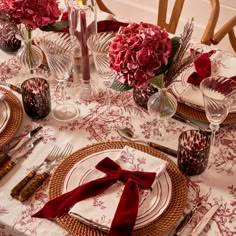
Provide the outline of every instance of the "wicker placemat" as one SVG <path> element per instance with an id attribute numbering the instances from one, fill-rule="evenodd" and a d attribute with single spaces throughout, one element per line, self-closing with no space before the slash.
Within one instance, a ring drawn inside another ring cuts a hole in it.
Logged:
<path id="1" fill-rule="evenodd" d="M 144 145 L 136 143 L 118 141 L 116 142 L 112 142 L 100 143 L 86 147 L 77 151 L 64 160 L 58 167 L 55 171 L 51 178 L 49 186 L 49 195 L 50 199 L 57 197 L 61 194 L 65 176 L 78 161 L 83 158 L 94 153 L 110 149 L 122 149 L 126 144 L 134 148 L 142 151 L 154 156 L 156 156 L 169 162 L 167 170 L 172 182 L 173 188 L 172 198 L 170 203 L 168 207 L 165 211 L 157 220 L 150 224 L 140 229 L 134 231 L 132 235 L 139 236 L 155 236 L 162 235 L 172 227 L 177 221 L 182 214 L 184 209 L 186 205 L 187 197 L 187 186 L 185 177 L 181 173 L 174 162 L 170 160 L 167 156 L 154 149 Z M 85 236 L 105 236 L 106 233 L 97 229 L 92 228 L 82 223 L 65 213 L 65 214 L 61 216 L 56 218 L 56 221 L 73 235 L 78 236 L 78 235 Z"/>
<path id="2" fill-rule="evenodd" d="M 10 91 L 4 88 L 0 87 L 0 90 L 6 93 L 6 101 L 8 102 L 10 109 L 10 118 L 5 128 L 1 133 L 0 136 L 1 136 L 0 141 L 0 147 L 5 144 L 9 142 L 15 135 L 19 128 L 22 122 L 23 116 L 23 109 L 21 104 L 18 98 Z"/>
<path id="3" fill-rule="evenodd" d="M 178 103 L 178 105 L 177 112 L 186 117 L 190 118 L 194 120 L 200 121 L 205 123 L 209 123 L 206 117 L 205 112 L 200 111 L 193 108 L 182 103 Z M 222 124 L 232 124 L 236 123 L 236 113 L 230 113 L 223 122 Z"/>

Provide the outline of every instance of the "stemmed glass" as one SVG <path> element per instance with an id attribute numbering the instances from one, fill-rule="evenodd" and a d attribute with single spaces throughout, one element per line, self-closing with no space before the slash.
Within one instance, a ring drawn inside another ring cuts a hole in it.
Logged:
<path id="1" fill-rule="evenodd" d="M 109 62 L 109 58 L 108 54 L 109 46 L 115 35 L 115 33 L 113 32 L 104 32 L 100 33 L 92 34 L 88 39 L 87 43 L 88 47 L 91 52 L 92 53 L 96 70 L 99 75 L 103 80 L 104 85 L 106 88 L 106 97 L 105 101 L 106 109 L 106 113 L 107 113 L 111 112 L 110 107 L 110 97 L 109 90 L 112 83 L 115 78 L 116 74 L 110 67 Z"/>
<path id="2" fill-rule="evenodd" d="M 204 79 L 200 84 L 200 89 L 203 95 L 206 116 L 210 124 L 209 126 L 212 131 L 211 140 L 211 150 L 215 145 L 215 137 L 216 131 L 218 131 L 220 127 L 220 124 L 224 121 L 227 116 L 229 112 L 231 103 L 232 103 L 233 99 L 232 100 L 236 87 L 236 83 L 232 80 L 228 78 L 221 76 L 214 76 Z"/>
<path id="3" fill-rule="evenodd" d="M 58 86 L 61 90 L 61 104 L 59 103 L 53 108 L 52 113 L 53 117 L 58 120 L 63 121 L 68 121 L 73 119 L 77 117 L 80 113 L 78 109 L 74 103 L 70 102 L 65 102 L 65 96 L 64 91 L 65 85 L 69 78 L 73 65 L 73 59 L 74 47 L 71 42 L 71 38 L 69 34 L 65 33 L 47 33 L 37 40 L 36 42 L 44 52 L 50 70 L 54 79 L 56 79 L 58 83 Z"/>

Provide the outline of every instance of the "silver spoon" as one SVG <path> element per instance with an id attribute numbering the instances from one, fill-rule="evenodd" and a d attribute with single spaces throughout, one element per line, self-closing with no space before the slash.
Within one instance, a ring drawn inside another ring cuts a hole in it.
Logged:
<path id="1" fill-rule="evenodd" d="M 174 157 L 177 157 L 177 151 L 173 149 L 167 148 L 169 147 L 162 146 L 162 145 L 147 141 L 140 139 L 136 136 L 135 135 L 133 131 L 129 128 L 126 127 L 124 128 L 117 129 L 118 134 L 122 137 L 130 141 L 136 142 L 140 142 L 148 145 L 165 153 Z"/>

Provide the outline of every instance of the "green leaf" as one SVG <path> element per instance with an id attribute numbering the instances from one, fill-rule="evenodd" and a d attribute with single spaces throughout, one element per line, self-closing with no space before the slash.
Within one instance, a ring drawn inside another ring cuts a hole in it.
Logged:
<path id="1" fill-rule="evenodd" d="M 160 88 L 163 88 L 164 84 L 164 74 L 160 74 L 152 78 L 149 82 L 150 84 L 154 85 L 155 88 L 156 86 Z"/>
<path id="2" fill-rule="evenodd" d="M 115 78 L 111 86 L 111 88 L 117 91 L 127 91 L 133 88 L 133 86 L 130 86 L 126 84 L 120 84 Z"/>
<path id="3" fill-rule="evenodd" d="M 46 26 L 39 28 L 43 31 L 48 31 L 46 32 L 53 31 L 58 31 L 63 29 L 69 27 L 69 22 L 68 20 L 66 21 L 60 21 L 59 23 L 59 21 L 47 26 Z"/>

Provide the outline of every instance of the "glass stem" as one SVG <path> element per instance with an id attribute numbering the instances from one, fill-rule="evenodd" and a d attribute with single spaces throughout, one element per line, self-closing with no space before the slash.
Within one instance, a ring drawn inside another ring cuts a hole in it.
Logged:
<path id="1" fill-rule="evenodd" d="M 219 125 L 211 124 L 210 125 L 210 129 L 212 130 L 211 139 L 211 152 L 212 150 L 215 146 L 215 141 L 216 131 L 218 131 L 219 127 Z"/>
<path id="2" fill-rule="evenodd" d="M 106 87 L 106 92 L 105 103 L 106 109 L 109 114 L 110 111 L 110 88 L 108 87 Z"/>
<path id="3" fill-rule="evenodd" d="M 31 69 L 32 65 L 32 39 L 31 41 L 32 35 L 32 29 L 28 28 L 28 46 L 27 44 L 28 50 L 29 55 L 28 53 L 29 56 L 28 59 L 29 66 Z M 33 70 L 30 69 L 30 73 L 33 74 Z"/>
<path id="4" fill-rule="evenodd" d="M 61 91 L 61 102 L 63 107 L 64 107 L 65 99 L 65 85 L 64 81 L 60 81 L 58 85 Z"/>

